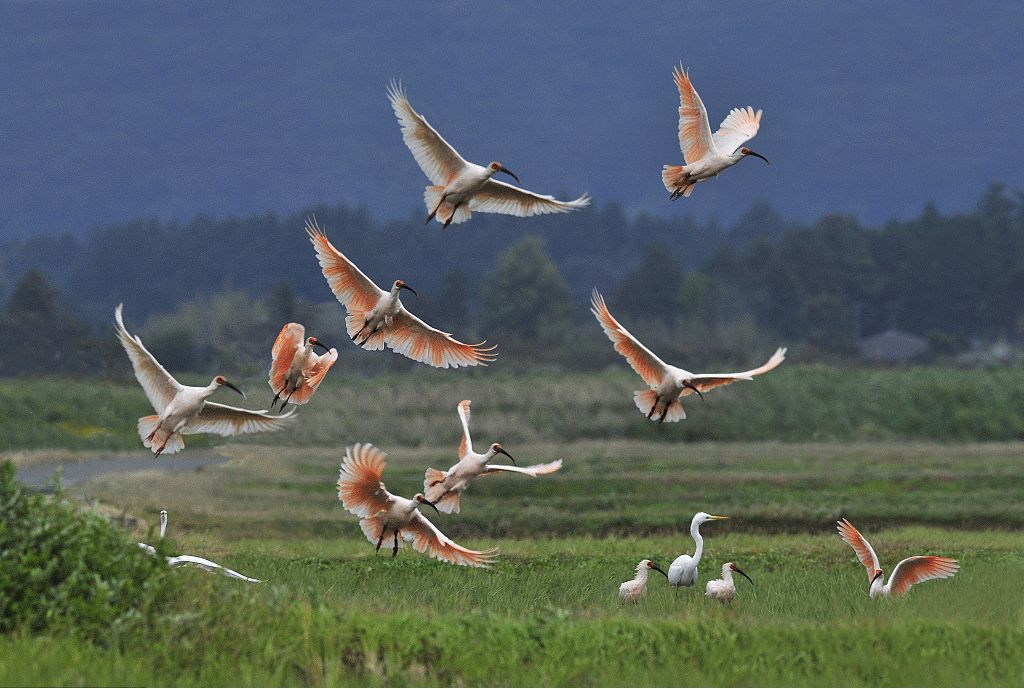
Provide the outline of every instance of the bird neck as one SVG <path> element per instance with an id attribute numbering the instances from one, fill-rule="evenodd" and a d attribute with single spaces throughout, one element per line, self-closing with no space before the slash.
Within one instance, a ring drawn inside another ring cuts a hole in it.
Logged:
<path id="1" fill-rule="evenodd" d="M 733 583 L 733 574 L 731 569 L 727 568 L 723 568 L 722 574 L 722 578 L 726 583 L 731 584 Z"/>
<path id="2" fill-rule="evenodd" d="M 646 583 L 647 579 L 648 579 L 649 569 L 645 567 L 638 569 L 636 573 L 635 579 L 636 581 Z"/>
<path id="3" fill-rule="evenodd" d="M 695 522 L 691 524 L 690 534 L 695 542 L 695 549 L 693 557 L 694 562 L 699 561 L 702 555 L 703 545 L 703 539 L 699 531 L 699 524 Z"/>
<path id="4" fill-rule="evenodd" d="M 874 598 L 886 594 L 885 588 L 884 575 L 874 580 L 871 585 L 869 592 L 869 597 Z"/>

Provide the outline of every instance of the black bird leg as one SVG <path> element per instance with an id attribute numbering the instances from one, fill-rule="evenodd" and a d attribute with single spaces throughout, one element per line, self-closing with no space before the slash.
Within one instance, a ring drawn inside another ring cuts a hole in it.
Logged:
<path id="1" fill-rule="evenodd" d="M 399 547 L 399 542 L 398 540 L 399 536 L 399 532 L 397 529 L 394 533 L 394 543 L 393 548 L 392 557 L 396 557 Z"/>

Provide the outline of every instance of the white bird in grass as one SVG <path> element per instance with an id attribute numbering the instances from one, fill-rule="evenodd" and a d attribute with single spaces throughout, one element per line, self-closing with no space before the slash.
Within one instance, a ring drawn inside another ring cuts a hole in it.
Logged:
<path id="1" fill-rule="evenodd" d="M 483 348 L 484 342 L 470 345 L 454 340 L 450 335 L 428 325 L 407 310 L 398 297 L 402 289 L 417 293 L 401 280 L 395 280 L 389 292 L 382 290 L 331 244 L 314 219 L 308 219 L 306 229 L 315 248 L 323 274 L 336 298 L 347 310 L 346 323 L 348 335 L 361 347 L 371 351 L 384 349 L 385 343 L 395 351 L 416 361 L 440 368 L 485 365 L 495 359 L 494 346 Z"/>
<path id="2" fill-rule="evenodd" d="M 636 373 L 649 385 L 649 389 L 634 392 L 634 401 L 639 410 L 650 419 L 657 415 L 659 423 L 664 421 L 675 422 L 687 417 L 679 398 L 696 392 L 702 399 L 704 392 L 742 380 L 750 380 L 779 366 L 785 360 L 786 348 L 779 348 L 766 363 L 759 367 L 745 372 L 697 374 L 666 364 L 639 341 L 611 315 L 602 296 L 595 289 L 592 294 L 591 310 L 618 352 L 625 357 Z"/>
<path id="3" fill-rule="evenodd" d="M 519 181 L 518 177 L 495 160 L 485 167 L 468 162 L 449 144 L 412 108 L 401 85 L 392 81 L 388 89 L 388 96 L 402 129 L 403 139 L 432 185 L 425 188 L 424 199 L 429 214 L 425 222 L 435 219 L 446 227 L 471 219 L 471 211 L 527 217 L 542 214 L 570 212 L 588 206 L 591 198 L 586 194 L 572 201 L 559 201 L 551 196 L 541 195 L 491 178 L 495 173 L 502 172 Z"/>
<path id="4" fill-rule="evenodd" d="M 649 573 L 651 569 L 658 571 L 664 575 L 664 571 L 649 559 L 644 559 L 639 562 L 636 568 L 636 574 L 634 578 L 620 584 L 619 591 L 620 602 L 624 603 L 631 602 L 638 603 L 639 599 L 645 596 L 647 592 L 647 582 Z"/>
<path id="5" fill-rule="evenodd" d="M 673 73 L 680 97 L 678 133 L 680 146 L 686 162 L 684 166 L 664 165 L 662 179 L 673 200 L 691 195 L 696 184 L 718 176 L 718 174 L 748 156 L 754 156 L 768 162 L 767 158 L 742 145 L 758 133 L 762 110 L 756 112 L 750 107 L 733 109 L 721 124 L 719 130 L 712 135 L 706 110 L 687 74 L 680 65 Z"/>
<path id="6" fill-rule="evenodd" d="M 123 305 L 119 304 L 115 310 L 117 336 L 131 360 L 136 377 L 157 414 L 143 417 L 138 420 L 138 431 L 144 445 L 158 456 L 163 453 L 172 454 L 184 448 L 183 434 L 210 433 L 227 436 L 282 429 L 292 413 L 276 416 L 268 414 L 265 410 L 256 411 L 238 408 L 207 401 L 220 387 L 227 386 L 245 398 L 243 392 L 220 375 L 216 376 L 207 387 L 184 386 L 173 378 L 144 346 L 139 337 L 130 335 L 124 325 L 122 315 Z"/>
<path id="7" fill-rule="evenodd" d="M 435 506 L 423 494 L 417 493 L 412 500 L 389 493 L 381 479 L 385 465 L 385 452 L 369 444 L 356 444 L 347 448 L 338 479 L 338 496 L 346 510 L 360 518 L 360 527 L 370 542 L 375 544 L 378 552 L 388 536 L 393 538 L 392 557 L 396 555 L 400 546 L 400 536 L 411 544 L 414 549 L 442 561 L 464 566 L 487 567 L 496 559 L 499 550 L 476 551 L 465 548 L 450 540 L 419 512 L 420 505 Z"/>
<path id="8" fill-rule="evenodd" d="M 186 555 L 166 557 L 167 562 L 171 567 L 196 566 L 210 573 L 221 574 L 228 577 L 252 583 L 261 583 L 261 580 L 245 576 L 236 571 L 201 557 Z M 168 520 L 168 514 L 166 510 L 160 510 L 160 525 L 159 537 L 162 541 L 166 532 Z M 157 553 L 156 548 L 141 542 L 137 544 L 154 557 Z"/>
<path id="9" fill-rule="evenodd" d="M 453 513 L 460 512 L 460 496 L 473 478 L 498 472 L 512 472 L 535 477 L 556 472 L 562 467 L 562 459 L 548 463 L 522 467 L 488 463 L 498 454 L 506 455 L 515 465 L 515 459 L 498 443 L 493 443 L 485 454 L 478 454 L 473 449 L 469 430 L 470 408 L 470 400 L 462 400 L 457 407 L 463 430 L 459 451 L 460 460 L 447 471 L 428 468 L 425 473 L 424 486 L 424 493 L 440 512 Z"/>
<path id="10" fill-rule="evenodd" d="M 698 528 L 705 522 L 717 520 L 725 520 L 729 517 L 723 516 L 711 515 L 705 512 L 697 512 L 691 520 L 690 533 L 695 542 L 695 550 L 693 555 L 685 554 L 681 555 L 674 560 L 670 566 L 668 576 L 669 583 L 674 587 L 693 587 L 698 580 L 698 567 L 703 551 L 703 539 Z"/>
<path id="11" fill-rule="evenodd" d="M 272 348 L 272 364 L 268 382 L 275 394 L 271 406 L 271 410 L 282 396 L 281 412 L 289 402 L 295 405 L 307 403 L 337 359 L 338 353 L 336 349 L 329 348 L 314 337 L 305 338 L 305 327 L 298 323 L 288 323 L 281 330 Z M 316 354 L 315 347 L 320 347 L 326 352 L 322 355 Z"/>
<path id="12" fill-rule="evenodd" d="M 853 548 L 866 571 L 869 581 L 869 597 L 873 599 L 880 597 L 888 597 L 906 594 L 913 585 L 929 580 L 952 577 L 959 570 L 959 565 L 955 559 L 937 556 L 911 556 L 899 562 L 890 575 L 888 582 L 883 582 L 883 572 L 873 548 L 853 525 L 845 518 L 838 521 L 837 529 L 842 539 Z"/>
<path id="13" fill-rule="evenodd" d="M 705 595 L 722 603 L 731 603 L 736 594 L 736 588 L 733 578 L 733 571 L 748 579 L 753 586 L 752 580 L 732 562 L 726 562 L 722 568 L 722 578 L 708 581 L 706 585 Z"/>

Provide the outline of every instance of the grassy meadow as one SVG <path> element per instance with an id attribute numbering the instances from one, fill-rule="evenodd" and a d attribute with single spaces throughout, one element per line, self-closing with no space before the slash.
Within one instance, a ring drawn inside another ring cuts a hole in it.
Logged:
<path id="1" fill-rule="evenodd" d="M 149 459 L 136 443 L 133 419 L 145 412 L 145 398 L 131 386 L 75 384 L 50 391 L 84 423 L 105 430 L 52 455 L 86 460 L 97 451 L 132 449 L 141 470 L 73 486 L 67 495 L 78 502 L 140 519 L 132 538 L 152 539 L 158 510 L 168 509 L 174 552 L 205 556 L 265 582 L 251 586 L 196 571 L 176 570 L 181 585 L 159 613 L 128 620 L 96 636 L 69 630 L 0 636 L 0 684 L 227 685 L 1016 685 L 1024 683 L 1024 602 L 1018 582 L 1024 575 L 1024 447 L 1021 372 L 930 370 L 838 372 L 814 367 L 792 367 L 752 384 L 738 384 L 688 403 L 689 420 L 669 426 L 647 423 L 631 404 L 635 380 L 621 371 L 590 375 L 458 376 L 330 380 L 289 431 L 230 443 L 191 435 L 187 449 L 213 446 L 230 461 L 190 473 L 149 471 L 176 458 Z M 499 440 L 523 464 L 565 458 L 564 469 L 551 477 L 491 476 L 478 479 L 464 495 L 461 515 L 428 515 L 441 530 L 467 548 L 499 547 L 502 555 L 491 570 L 468 570 L 433 561 L 406 548 L 376 554 L 337 500 L 334 486 L 345 443 L 374 441 L 389 453 L 385 480 L 392 491 L 409 496 L 421 489 L 424 467 L 454 464 L 460 429 L 453 404 L 465 396 L 474 400 L 472 427 L 478 445 Z M 963 568 L 952 580 L 924 583 L 903 600 L 870 601 L 864 570 L 834 532 L 834 519 L 847 515 L 873 543 L 887 573 L 903 556 L 931 553 L 956 557 Z M 697 590 L 673 591 L 659 574 L 652 574 L 649 596 L 638 605 L 621 606 L 615 592 L 646 556 L 664 566 L 693 546 L 686 530 L 697 510 L 729 515 L 731 520 L 704 525 L 705 549 Z M 755 581 L 739 580 L 735 605 L 722 607 L 701 594 L 726 560 L 736 561 Z M 17 461 L 43 461 L 50 451 L 10 452 L 54 443 L 61 418 L 53 414 L 48 429 L 6 448 Z M 14 414 L 0 423 L 19 427 L 15 384 L 2 383 L 0 405 Z M 245 386 L 254 398 L 260 381 Z"/>

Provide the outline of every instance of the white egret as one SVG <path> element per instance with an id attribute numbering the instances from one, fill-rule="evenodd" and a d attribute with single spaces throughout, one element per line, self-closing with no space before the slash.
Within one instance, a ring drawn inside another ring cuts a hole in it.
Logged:
<path id="1" fill-rule="evenodd" d="M 689 587 L 694 586 L 698 578 L 698 565 L 702 556 L 704 540 L 699 531 L 700 526 L 708 521 L 725 520 L 729 517 L 723 516 L 711 515 L 705 512 L 697 512 L 691 520 L 690 533 L 695 543 L 695 549 L 693 555 L 685 554 L 681 555 L 674 560 L 670 566 L 668 574 L 669 583 L 676 588 L 682 586 Z"/>

